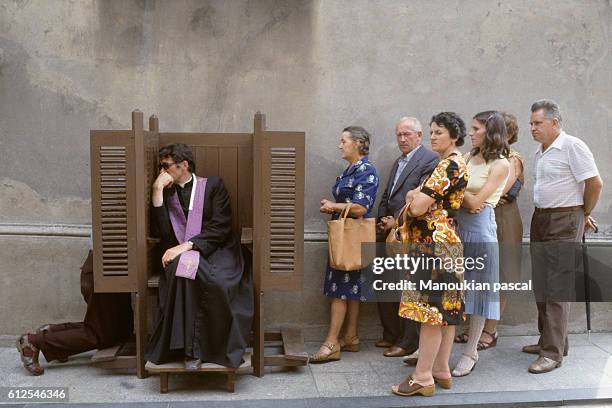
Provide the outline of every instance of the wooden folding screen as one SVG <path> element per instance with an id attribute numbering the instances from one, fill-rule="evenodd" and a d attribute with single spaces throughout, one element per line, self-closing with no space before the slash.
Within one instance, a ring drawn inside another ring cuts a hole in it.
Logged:
<path id="1" fill-rule="evenodd" d="M 254 208 L 253 255 L 255 294 L 255 308 L 260 311 L 255 317 L 255 324 L 254 354 L 252 358 L 255 374 L 262 377 L 264 365 L 274 365 L 274 360 L 267 364 L 263 351 L 266 338 L 264 329 L 263 308 L 263 298 L 266 290 L 302 291 L 303 271 L 304 198 L 305 148 L 304 132 L 281 132 L 265 131 L 265 115 L 257 114 L 254 120 Z M 303 352 L 298 352 L 300 362 L 306 363 L 307 359 Z M 281 357 L 279 365 L 284 365 L 283 361 L 290 363 Z M 271 337 L 270 340 L 284 340 L 278 337 Z"/>
<path id="2" fill-rule="evenodd" d="M 135 307 L 134 312 L 138 362 L 144 361 L 143 346 L 147 340 L 146 314 L 147 306 L 146 302 L 147 282 L 152 244 L 149 237 L 149 215 L 151 185 L 156 176 L 156 169 L 158 150 L 158 123 L 155 117 L 150 118 L 149 131 L 143 131 L 143 113 L 135 110 L 132 114 L 132 130 L 126 131 L 122 130 L 116 131 L 92 130 L 90 150 L 91 158 L 92 223 L 94 259 L 94 286 L 96 292 L 130 292 L 135 294 Z M 138 376 L 144 377 L 144 364 L 137 364 Z"/>
<path id="3" fill-rule="evenodd" d="M 94 271 L 96 292 L 135 292 L 136 359 L 137 375 L 144 378 L 144 350 L 147 340 L 147 299 L 148 287 L 157 287 L 156 278 L 150 275 L 150 251 L 155 241 L 149 237 L 150 191 L 156 172 L 158 146 L 180 142 L 190 145 L 194 151 L 197 175 L 205 177 L 218 176 L 222 178 L 230 196 L 235 231 L 243 236 L 243 243 L 249 243 L 253 254 L 253 276 L 255 295 L 254 337 L 252 363 L 255 375 L 262 376 L 264 363 L 298 365 L 305 364 L 307 357 L 301 350 L 287 357 L 282 355 L 266 360 L 264 356 L 263 295 L 268 290 L 302 290 L 303 268 L 304 132 L 269 132 L 265 128 L 265 115 L 255 114 L 253 133 L 192 133 L 160 132 L 156 117 L 151 117 L 148 131 L 144 131 L 142 113 L 137 111 L 132 114 L 132 131 L 91 131 L 93 237 L 94 241 Z M 287 331 L 287 336 L 295 340 L 296 333 Z"/>

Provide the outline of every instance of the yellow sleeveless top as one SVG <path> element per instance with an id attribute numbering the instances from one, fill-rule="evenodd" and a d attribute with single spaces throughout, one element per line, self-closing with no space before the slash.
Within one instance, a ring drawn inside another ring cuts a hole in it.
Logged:
<path id="1" fill-rule="evenodd" d="M 475 164 L 470 160 L 467 164 L 469 177 L 466 191 L 476 194 L 480 191 L 487 181 L 489 176 L 490 170 L 493 164 L 500 160 L 506 160 L 505 158 L 501 158 L 488 162 L 490 163 Z M 489 204 L 493 207 L 495 207 L 501 198 L 505 185 L 508 179 L 508 174 L 504 180 L 485 201 L 485 203 Z"/>

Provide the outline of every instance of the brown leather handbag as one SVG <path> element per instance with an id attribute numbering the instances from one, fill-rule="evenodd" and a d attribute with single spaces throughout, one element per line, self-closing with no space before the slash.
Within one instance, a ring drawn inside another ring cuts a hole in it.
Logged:
<path id="1" fill-rule="evenodd" d="M 351 206 L 350 202 L 342 212 L 339 219 L 328 221 L 328 237 L 329 257 L 330 267 L 344 271 L 355 271 L 363 268 L 369 264 L 368 259 L 362 259 L 362 243 L 376 243 L 375 222 L 375 218 L 347 218 Z"/>
<path id="2" fill-rule="evenodd" d="M 388 256 L 393 257 L 398 254 L 406 254 L 408 251 L 410 243 L 410 232 L 408 218 L 408 205 L 405 205 L 400 211 L 396 220 L 386 239 L 386 252 Z M 400 226 L 400 220 L 402 221 Z"/>

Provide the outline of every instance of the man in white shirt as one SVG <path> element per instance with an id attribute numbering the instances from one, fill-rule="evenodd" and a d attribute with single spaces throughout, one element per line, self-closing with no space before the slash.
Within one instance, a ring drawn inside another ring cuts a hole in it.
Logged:
<path id="1" fill-rule="evenodd" d="M 584 232 L 594 228 L 591 213 L 598 201 L 603 185 L 591 151 L 583 141 L 564 132 L 561 126 L 562 120 L 558 104 L 549 100 L 539 100 L 532 105 L 530 125 L 533 138 L 541 144 L 535 156 L 534 212 L 531 223 L 531 254 L 534 289 L 538 311 L 538 326 L 540 337 L 538 344 L 523 347 L 523 352 L 540 355 L 529 367 L 530 373 L 543 373 L 551 371 L 560 366 L 563 358 L 568 352 L 567 331 L 570 303 L 574 298 L 575 269 L 580 256 L 575 242 L 579 242 Z"/>

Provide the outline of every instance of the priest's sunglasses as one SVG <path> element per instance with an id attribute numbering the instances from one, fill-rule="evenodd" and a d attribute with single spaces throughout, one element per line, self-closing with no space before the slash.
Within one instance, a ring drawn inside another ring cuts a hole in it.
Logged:
<path id="1" fill-rule="evenodd" d="M 178 166 L 178 164 L 173 162 L 171 163 L 164 162 L 160 162 L 158 166 L 159 170 L 163 169 L 166 170 L 167 170 L 173 166 L 176 165 Z"/>

